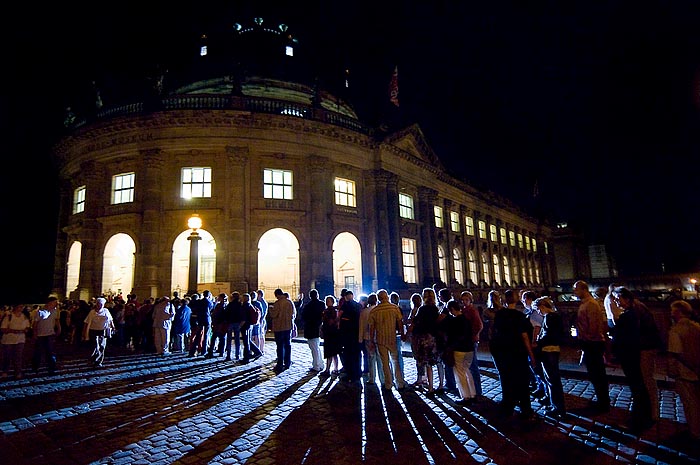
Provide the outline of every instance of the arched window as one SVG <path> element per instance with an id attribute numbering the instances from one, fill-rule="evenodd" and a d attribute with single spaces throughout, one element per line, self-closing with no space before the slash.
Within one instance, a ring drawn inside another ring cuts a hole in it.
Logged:
<path id="1" fill-rule="evenodd" d="M 464 279 L 462 258 L 460 252 L 458 248 L 454 248 L 452 252 L 453 258 L 454 274 L 454 278 L 457 283 L 462 284 Z"/>
<path id="2" fill-rule="evenodd" d="M 481 254 L 482 260 L 482 267 L 483 281 L 484 281 L 489 285 L 491 284 L 489 267 L 489 263 L 488 258 L 486 253 L 485 252 Z"/>
<path id="3" fill-rule="evenodd" d="M 334 295 L 340 295 L 341 290 L 344 288 L 352 290 L 355 295 L 359 296 L 362 292 L 362 279 L 361 246 L 359 241 L 353 233 L 343 232 L 336 236 L 333 243 Z"/>
<path id="4" fill-rule="evenodd" d="M 439 272 L 439 276 L 442 282 L 448 283 L 447 277 L 446 266 L 446 261 L 444 251 L 442 246 L 438 245 L 437 250 L 438 260 Z"/>
<path id="5" fill-rule="evenodd" d="M 298 295 L 299 275 L 299 242 L 294 234 L 284 228 L 273 228 L 263 234 L 258 242 L 258 287 L 271 295 L 278 287 L 292 296 Z"/>
<path id="6" fill-rule="evenodd" d="M 500 284 L 501 282 L 501 274 L 500 270 L 499 259 L 497 254 L 493 254 L 492 256 L 494 271 L 494 279 L 495 283 Z"/>
<path id="7" fill-rule="evenodd" d="M 510 267 L 509 264 L 507 256 L 504 255 L 503 258 L 504 281 L 505 286 L 506 285 L 510 285 L 511 281 Z"/>
<path id="8" fill-rule="evenodd" d="M 111 237 L 107 242 L 105 246 L 103 258 L 102 292 L 106 294 L 125 294 L 130 293 L 133 287 L 133 283 L 135 256 L 136 249 L 134 241 L 129 235 L 122 233 L 118 233 Z"/>
<path id="9" fill-rule="evenodd" d="M 478 276 L 477 267 L 476 254 L 472 251 L 468 251 L 468 259 L 469 273 L 470 279 L 474 285 L 478 284 Z"/>

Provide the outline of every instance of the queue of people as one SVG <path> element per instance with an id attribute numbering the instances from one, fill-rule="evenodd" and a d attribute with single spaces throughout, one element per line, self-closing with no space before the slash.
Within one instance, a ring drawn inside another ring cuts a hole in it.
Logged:
<path id="1" fill-rule="evenodd" d="M 535 418 L 531 404 L 536 399 L 554 418 L 563 418 L 567 411 L 559 365 L 566 329 L 554 299 L 526 290 L 489 291 L 486 310 L 475 307 L 471 291 L 452 295 L 448 289 L 435 286 L 410 295 L 410 310 L 404 315 L 398 293 L 381 289 L 356 299 L 352 290 L 343 289 L 339 298 L 329 295 L 322 298 L 314 288 L 309 293 L 309 300 L 292 301 L 289 294 L 277 288 L 274 305 L 268 305 L 262 290 L 213 296 L 207 291 L 186 296 L 149 298 L 139 305 L 135 295 L 123 300 L 98 297 L 89 302 L 60 302 L 53 296 L 42 306 L 4 308 L 0 317 L 2 337 L 2 378 L 23 378 L 24 345 L 32 340 L 31 368 L 37 374 L 44 363 L 49 376 L 58 371 L 54 343 L 91 343 L 90 364 L 96 368 L 103 366 L 109 345 L 165 356 L 175 352 L 208 358 L 225 356 L 225 360 L 249 363 L 262 356 L 268 320 L 276 342 L 276 372 L 288 369 L 293 364 L 292 339 L 297 336 L 297 320 L 301 321 L 312 359 L 310 370 L 322 377 L 337 377 L 351 384 L 380 384 L 384 390 L 417 388 L 430 397 L 439 392 L 451 392 L 459 397 L 457 404 L 471 406 L 483 397 L 477 352 L 481 341 L 486 337 L 502 389 L 499 412 L 507 417 L 516 413 L 527 422 Z M 606 369 L 612 357 L 622 369 L 633 399 L 627 430 L 639 434 L 659 421 L 658 389 L 654 378 L 656 354 L 665 347 L 651 311 L 627 287 L 613 285 L 594 296 L 585 280 L 578 280 L 572 290 L 579 303 L 575 321 L 576 341 L 596 398 L 590 404 L 596 414 L 610 411 L 609 383 Z M 684 407 L 691 437 L 700 439 L 700 325 L 689 302 L 677 299 L 669 305 L 673 325 L 668 333 L 669 375 L 673 377 Z M 416 366 L 416 379 L 411 382 L 404 377 L 403 344 L 410 344 Z"/>

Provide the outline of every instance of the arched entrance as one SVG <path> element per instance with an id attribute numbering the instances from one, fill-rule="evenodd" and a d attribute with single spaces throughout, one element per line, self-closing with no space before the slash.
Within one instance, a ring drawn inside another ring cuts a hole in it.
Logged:
<path id="1" fill-rule="evenodd" d="M 106 295 L 114 295 L 131 293 L 133 286 L 133 281 L 136 246 L 133 240 L 128 234 L 120 233 L 111 237 L 106 244 L 103 257 L 102 293 Z"/>
<path id="2" fill-rule="evenodd" d="M 294 234 L 284 228 L 274 228 L 264 233 L 258 243 L 258 287 L 265 291 L 265 295 L 273 295 L 274 290 L 278 288 L 289 293 L 293 300 L 299 293 L 299 243 Z"/>
<path id="3" fill-rule="evenodd" d="M 352 290 L 357 297 L 362 291 L 362 277 L 361 246 L 359 241 L 352 233 L 344 232 L 337 235 L 333 242 L 334 295 L 339 296 L 342 289 L 345 288 Z"/>
<path id="4" fill-rule="evenodd" d="M 187 229 L 177 236 L 173 244 L 172 271 L 172 275 L 171 291 L 178 291 L 179 295 L 184 295 L 188 289 L 189 269 L 190 247 L 190 241 L 187 240 L 191 233 L 191 229 Z M 200 239 L 198 246 L 198 284 L 207 284 L 216 282 L 216 243 L 212 235 L 204 229 L 197 229 Z"/>
<path id="5" fill-rule="evenodd" d="M 66 296 L 70 298 L 72 292 L 76 291 L 79 284 L 80 265 L 82 249 L 82 243 L 77 241 L 71 245 L 68 255 L 68 258 L 66 266 Z"/>

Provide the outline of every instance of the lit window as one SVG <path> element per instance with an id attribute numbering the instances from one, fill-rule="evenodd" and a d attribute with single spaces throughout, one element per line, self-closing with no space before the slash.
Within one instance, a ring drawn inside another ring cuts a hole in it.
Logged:
<path id="1" fill-rule="evenodd" d="M 525 242 L 526 250 L 531 250 L 531 247 L 530 240 L 529 236 L 525 236 Z"/>
<path id="2" fill-rule="evenodd" d="M 492 242 L 496 242 L 497 240 L 497 229 L 495 225 L 491 225 L 489 226 L 490 236 L 490 241 Z"/>
<path id="3" fill-rule="evenodd" d="M 273 169 L 264 169 L 263 176 L 263 190 L 264 198 L 274 199 L 293 200 L 293 194 L 292 171 Z"/>
<path id="4" fill-rule="evenodd" d="M 506 245 L 507 244 L 507 240 L 506 229 L 502 227 L 502 228 L 499 229 L 500 236 L 500 240 L 502 244 Z"/>
<path id="5" fill-rule="evenodd" d="M 447 283 L 446 263 L 444 251 L 442 246 L 438 246 L 437 251 L 438 257 L 439 273 L 441 281 Z"/>
<path id="6" fill-rule="evenodd" d="M 477 284 L 478 282 L 477 267 L 476 256 L 473 251 L 468 251 L 468 259 L 469 273 L 472 283 Z"/>
<path id="7" fill-rule="evenodd" d="M 479 238 L 482 239 L 486 239 L 486 223 L 483 221 L 479 221 L 478 224 L 478 230 Z"/>
<path id="8" fill-rule="evenodd" d="M 533 272 L 533 265 L 531 261 L 529 259 L 528 262 L 528 273 L 529 281 L 527 282 L 531 283 L 533 280 L 534 273 Z"/>
<path id="9" fill-rule="evenodd" d="M 285 48 L 285 53 L 286 55 L 291 57 L 294 56 L 294 50 L 292 46 L 287 45 Z"/>
<path id="10" fill-rule="evenodd" d="M 509 240 L 510 246 L 515 247 L 516 244 L 515 239 L 515 234 L 512 230 L 508 232 L 509 236 Z"/>
<path id="11" fill-rule="evenodd" d="M 443 211 L 442 207 L 438 206 L 434 206 L 434 210 L 435 224 L 436 227 L 441 228 L 443 227 Z"/>
<path id="12" fill-rule="evenodd" d="M 195 198 L 211 197 L 211 168 L 196 167 L 182 168 L 182 188 L 181 197 L 186 199 Z"/>
<path id="13" fill-rule="evenodd" d="M 355 182 L 347 179 L 339 178 L 335 178 L 335 201 L 337 205 L 356 207 L 356 199 Z"/>
<path id="14" fill-rule="evenodd" d="M 206 45 L 204 45 L 200 47 L 200 56 L 206 56 L 208 52 L 208 50 Z"/>
<path id="15" fill-rule="evenodd" d="M 404 281 L 407 283 L 417 283 L 416 254 L 416 242 L 414 239 L 406 238 L 402 238 L 402 249 L 403 267 Z"/>
<path id="16" fill-rule="evenodd" d="M 75 214 L 79 213 L 84 212 L 85 208 L 86 194 L 86 186 L 79 186 L 74 192 L 73 205 L 73 213 Z"/>
<path id="17" fill-rule="evenodd" d="M 535 266 L 535 281 L 537 284 L 541 284 L 540 274 L 540 270 L 538 266 Z"/>
<path id="18" fill-rule="evenodd" d="M 534 238 L 531 240 L 532 244 L 532 248 L 533 252 L 537 252 L 537 244 L 535 239 Z"/>
<path id="19" fill-rule="evenodd" d="M 513 284 L 520 282 L 519 274 L 519 270 L 517 261 L 517 257 L 515 260 L 514 258 L 514 263 L 512 268 L 513 276 L 513 280 L 514 278 Z"/>
<path id="20" fill-rule="evenodd" d="M 498 255 L 494 254 L 493 254 L 492 258 L 494 271 L 494 279 L 496 283 L 502 284 L 501 281 L 501 275 L 499 261 Z"/>
<path id="21" fill-rule="evenodd" d="M 399 213 L 402 218 L 414 219 L 414 214 L 413 199 L 410 195 L 399 193 Z"/>
<path id="22" fill-rule="evenodd" d="M 517 237 L 518 239 L 518 247 L 522 249 L 524 247 L 523 242 L 523 237 L 521 233 L 518 233 Z"/>
<path id="23" fill-rule="evenodd" d="M 134 197 L 135 173 L 123 173 L 112 177 L 112 204 L 128 203 L 133 202 Z"/>
<path id="24" fill-rule="evenodd" d="M 548 255 L 548 244 L 545 240 L 544 245 L 545 254 Z"/>
<path id="25" fill-rule="evenodd" d="M 527 275 L 526 271 L 525 262 L 523 258 L 521 256 L 520 260 L 521 278 L 522 283 L 523 282 L 527 282 Z"/>
<path id="26" fill-rule="evenodd" d="M 463 274 L 463 265 L 461 255 L 458 248 L 454 248 L 453 251 L 454 278 L 459 284 L 463 284 L 464 275 Z"/>
<path id="27" fill-rule="evenodd" d="M 454 232 L 459 232 L 460 228 L 459 215 L 457 212 L 450 212 L 450 218 L 451 230 Z"/>
<path id="28" fill-rule="evenodd" d="M 502 258 L 503 263 L 504 277 L 504 284 L 506 283 L 510 284 L 511 282 L 510 268 L 507 256 L 504 255 Z"/>
<path id="29" fill-rule="evenodd" d="M 472 217 L 470 216 L 465 216 L 465 226 L 467 235 L 472 236 L 474 236 L 474 221 Z"/>
<path id="30" fill-rule="evenodd" d="M 482 269 L 483 279 L 489 286 L 491 283 L 490 279 L 489 262 L 486 253 L 482 253 L 481 257 L 482 261 Z"/>

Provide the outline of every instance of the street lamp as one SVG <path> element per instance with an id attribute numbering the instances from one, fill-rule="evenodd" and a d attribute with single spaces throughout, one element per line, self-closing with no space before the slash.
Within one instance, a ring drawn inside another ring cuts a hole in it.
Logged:
<path id="1" fill-rule="evenodd" d="M 188 282 L 188 294 L 191 295 L 197 293 L 198 275 L 198 243 L 201 238 L 196 230 L 202 228 L 202 219 L 196 214 L 194 214 L 188 219 L 187 226 L 193 230 L 188 238 L 190 242 L 189 273 Z"/>

